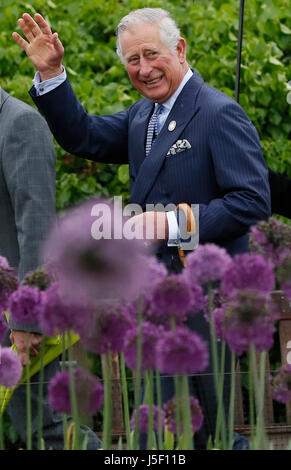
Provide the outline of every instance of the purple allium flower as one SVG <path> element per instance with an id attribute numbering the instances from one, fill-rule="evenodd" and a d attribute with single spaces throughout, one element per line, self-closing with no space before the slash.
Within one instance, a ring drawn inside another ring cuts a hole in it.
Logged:
<path id="1" fill-rule="evenodd" d="M 176 418 L 175 419 L 177 399 L 175 398 L 168 402 L 163 406 L 164 414 L 164 425 L 168 427 L 168 429 L 171 433 L 175 434 L 177 433 Z M 191 396 L 190 399 L 191 416 L 192 428 L 193 433 L 197 432 L 202 426 L 204 417 L 198 400 L 195 397 Z"/>
<path id="2" fill-rule="evenodd" d="M 272 264 L 265 259 L 262 255 L 252 254 L 245 253 L 245 254 L 236 255 L 229 264 L 222 279 L 222 291 L 225 296 L 235 296 L 239 290 L 253 290 L 264 294 L 268 293 L 274 289 L 275 282 L 275 278 Z"/>
<path id="3" fill-rule="evenodd" d="M 81 340 L 85 348 L 98 354 L 103 354 L 108 351 L 121 352 L 123 349 L 125 336 L 127 332 L 132 325 L 128 318 L 124 313 L 124 307 L 122 304 L 114 302 L 102 302 L 93 314 L 93 321 L 92 328 L 81 335 Z"/>
<path id="4" fill-rule="evenodd" d="M 189 285 L 182 275 L 178 275 L 172 274 L 162 280 L 155 285 L 152 296 L 152 309 L 160 315 L 165 316 L 167 320 L 170 316 L 174 316 L 176 318 L 184 320 L 186 319 L 186 314 L 190 309 L 192 297 L 192 293 Z"/>
<path id="5" fill-rule="evenodd" d="M 291 401 L 291 364 L 284 364 L 279 370 L 275 376 L 273 376 L 271 381 L 273 390 L 273 398 L 278 401 L 285 404 Z"/>
<path id="6" fill-rule="evenodd" d="M 13 268 L 9 267 L 8 261 L 4 257 L 0 257 L 0 312 L 7 310 L 9 297 L 18 287 L 18 280 L 14 273 Z"/>
<path id="7" fill-rule="evenodd" d="M 4 386 L 8 388 L 15 387 L 19 381 L 21 377 L 22 373 L 22 366 L 20 358 L 18 354 L 10 348 L 4 348 L 0 347 L 0 386 Z"/>
<path id="8" fill-rule="evenodd" d="M 220 280 L 224 273 L 231 259 L 224 248 L 218 247 L 217 245 L 209 243 L 204 245 L 199 245 L 198 248 L 187 256 L 187 264 L 184 270 L 184 274 L 186 278 L 192 284 L 198 284 L 203 285 L 209 282 L 212 282 Z"/>
<path id="9" fill-rule="evenodd" d="M 186 327 L 179 327 L 174 330 L 164 332 L 164 333 L 156 344 L 156 362 L 158 367 L 162 373 L 177 374 L 190 374 L 203 371 L 206 367 L 208 362 L 208 351 L 206 343 L 195 333 L 191 331 Z"/>
<path id="10" fill-rule="evenodd" d="M 267 259 L 274 264 L 275 268 L 280 266 L 285 255 L 291 248 L 291 230 L 290 226 L 283 224 L 274 218 L 271 218 L 267 221 L 263 221 L 259 223 L 251 228 L 250 247 L 252 252 L 263 255 Z"/>
<path id="11" fill-rule="evenodd" d="M 161 281 L 167 277 L 167 270 L 164 264 L 160 262 L 153 256 L 142 256 L 142 260 L 144 265 L 144 269 L 146 274 L 144 281 L 143 290 L 142 288 L 144 294 L 149 295 L 157 283 Z"/>
<path id="12" fill-rule="evenodd" d="M 5 337 L 7 330 L 8 332 L 8 327 L 4 314 L 0 312 L 0 344 L 1 344 Z"/>
<path id="13" fill-rule="evenodd" d="M 74 381 L 78 407 L 79 411 L 86 415 L 93 415 L 99 410 L 103 403 L 104 392 L 103 387 L 96 378 L 90 373 L 79 368 L 74 368 Z M 49 401 L 54 410 L 61 413 L 65 413 L 69 415 L 72 413 L 70 398 L 70 385 L 69 370 L 58 372 L 55 377 L 51 381 L 49 387 Z"/>
<path id="14" fill-rule="evenodd" d="M 45 294 L 35 287 L 23 286 L 19 287 L 17 291 L 13 292 L 9 299 L 8 307 L 10 312 L 12 321 L 16 323 L 31 323 L 38 322 L 43 311 L 45 299 Z"/>
<path id="15" fill-rule="evenodd" d="M 70 330 L 74 330 L 77 334 L 84 334 L 92 329 L 92 313 L 90 308 L 80 297 L 78 302 L 71 302 L 71 298 L 69 298 L 63 293 L 59 283 L 53 283 L 45 292 L 43 310 L 40 319 L 40 326 L 46 335 L 51 336 L 64 333 Z"/>
<path id="16" fill-rule="evenodd" d="M 139 432 L 142 433 L 147 434 L 148 430 L 148 421 L 149 409 L 149 405 L 141 405 L 139 408 Z M 158 432 L 159 409 L 155 404 L 153 407 L 153 424 L 154 432 Z M 131 429 L 135 429 L 136 411 L 137 410 L 134 410 L 130 421 Z M 164 414 L 165 413 L 161 410 L 160 410 L 162 421 L 162 425 L 163 427 Z"/>
<path id="17" fill-rule="evenodd" d="M 269 350 L 273 343 L 273 335 L 275 331 L 275 327 L 274 323 L 278 316 L 273 303 L 266 296 L 262 296 L 253 291 L 239 291 L 236 297 L 231 298 L 225 305 L 222 326 L 223 336 L 229 345 L 231 350 L 240 355 L 244 352 L 248 352 L 250 343 L 253 343 L 257 351 Z"/>
<path id="18" fill-rule="evenodd" d="M 164 330 L 162 326 L 158 326 L 148 322 L 142 322 L 142 370 L 147 370 L 156 368 L 156 357 L 155 350 L 157 342 Z M 137 348 L 138 330 L 137 326 L 133 326 L 127 333 L 125 337 L 124 344 L 124 356 L 126 364 L 131 368 L 134 369 L 137 367 Z"/>
<path id="19" fill-rule="evenodd" d="M 102 299 L 129 299 L 138 295 L 143 283 L 145 275 L 144 264 L 140 255 L 146 252 L 144 244 L 141 240 L 129 240 L 115 237 L 114 228 L 114 212 L 113 205 L 106 201 L 91 201 L 86 202 L 75 208 L 68 211 L 53 229 L 46 244 L 44 256 L 50 271 L 56 273 L 64 291 L 69 298 L 78 300 L 80 295 L 86 296 L 91 303 L 98 302 Z M 97 215 L 103 216 L 96 220 Z"/>

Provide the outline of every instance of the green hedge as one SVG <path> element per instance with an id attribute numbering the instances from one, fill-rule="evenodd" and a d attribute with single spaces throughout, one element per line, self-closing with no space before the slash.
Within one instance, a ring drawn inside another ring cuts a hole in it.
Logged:
<path id="1" fill-rule="evenodd" d="M 188 62 L 202 74 L 206 82 L 234 97 L 238 25 L 239 0 L 200 0 L 192 1 L 90 0 L 83 2 L 68 0 L 33 0 L 28 3 L 2 0 L 0 14 L 0 60 L 1 86 L 13 95 L 32 104 L 28 91 L 34 71 L 28 59 L 11 37 L 13 30 L 18 30 L 17 19 L 24 12 L 34 13 L 38 11 L 50 20 L 53 30 L 57 30 L 65 48 L 64 64 L 77 95 L 88 111 L 95 114 L 112 113 L 126 108 L 140 97 L 132 87 L 123 66 L 118 60 L 115 51 L 115 28 L 121 17 L 133 9 L 146 6 L 164 7 L 172 13 L 180 26 L 188 45 Z M 240 102 L 259 132 L 266 160 L 273 169 L 287 173 L 291 178 L 291 144 L 289 139 L 291 131 L 291 106 L 287 102 L 287 95 L 291 88 L 288 83 L 291 77 L 291 35 L 290 22 L 291 12 L 289 0 L 246 0 L 242 61 Z M 57 205 L 59 210 L 90 196 L 121 194 L 127 199 L 129 190 L 127 166 L 97 164 L 68 155 L 57 145 Z"/>

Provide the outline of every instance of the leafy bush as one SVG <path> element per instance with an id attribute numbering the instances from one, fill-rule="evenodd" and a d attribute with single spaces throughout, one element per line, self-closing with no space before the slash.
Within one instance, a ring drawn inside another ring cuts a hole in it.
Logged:
<path id="1" fill-rule="evenodd" d="M 11 37 L 11 32 L 18 29 L 17 20 L 23 12 L 41 12 L 46 19 L 50 19 L 53 30 L 57 30 L 66 50 L 64 61 L 68 74 L 77 95 L 88 111 L 95 114 L 113 113 L 126 108 L 140 97 L 131 85 L 124 68 L 115 54 L 115 29 L 120 19 L 132 9 L 148 6 L 163 7 L 171 12 L 179 24 L 188 44 L 188 63 L 199 71 L 207 83 L 234 97 L 238 26 L 239 0 L 198 0 L 194 1 L 168 0 L 145 1 L 137 0 L 88 0 L 82 3 L 75 0 L 31 0 L 29 4 L 23 1 L 2 0 L 0 15 L 0 64 L 1 86 L 13 95 L 32 104 L 27 92 L 33 75 L 32 65 Z M 291 108 L 287 101 L 287 94 L 291 87 L 288 83 L 291 73 L 290 57 L 291 51 L 290 6 L 288 0 L 250 0 L 246 2 L 242 59 L 240 102 L 259 132 L 267 163 L 274 169 L 291 175 L 291 144 L 289 140 L 291 129 Z M 82 199 L 93 196 L 121 194 L 128 199 L 129 183 L 127 166 L 97 164 L 66 155 L 57 145 L 57 206 L 60 210 Z"/>

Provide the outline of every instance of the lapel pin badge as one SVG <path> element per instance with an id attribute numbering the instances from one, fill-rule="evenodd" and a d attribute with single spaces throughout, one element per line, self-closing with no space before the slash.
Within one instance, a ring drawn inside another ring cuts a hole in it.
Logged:
<path id="1" fill-rule="evenodd" d="M 170 122 L 168 126 L 168 130 L 171 131 L 173 131 L 176 127 L 176 123 L 177 125 L 176 120 L 175 122 L 174 120 Z"/>

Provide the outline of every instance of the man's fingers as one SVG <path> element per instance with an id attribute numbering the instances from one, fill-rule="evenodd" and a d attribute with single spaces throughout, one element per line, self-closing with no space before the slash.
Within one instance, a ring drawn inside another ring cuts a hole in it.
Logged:
<path id="1" fill-rule="evenodd" d="M 64 50 L 63 46 L 61 42 L 58 37 L 58 33 L 54 33 L 52 37 L 54 45 L 56 49 L 56 50 L 59 54 L 63 54 Z"/>
<path id="2" fill-rule="evenodd" d="M 27 30 L 30 34 L 33 34 L 33 37 L 40 35 L 42 32 L 39 26 L 29 14 L 25 13 L 24 13 L 19 21 L 20 23 L 20 20 L 22 25 L 21 27 L 25 35 L 26 33 Z"/>
<path id="3" fill-rule="evenodd" d="M 14 39 L 20 46 L 25 52 L 26 50 L 29 45 L 29 43 L 22 38 L 17 32 L 13 32 L 12 35 L 12 36 Z"/>
<path id="4" fill-rule="evenodd" d="M 47 35 L 52 35 L 52 33 L 51 29 L 49 25 L 42 16 L 38 13 L 37 12 L 34 16 L 34 17 L 42 32 Z"/>

